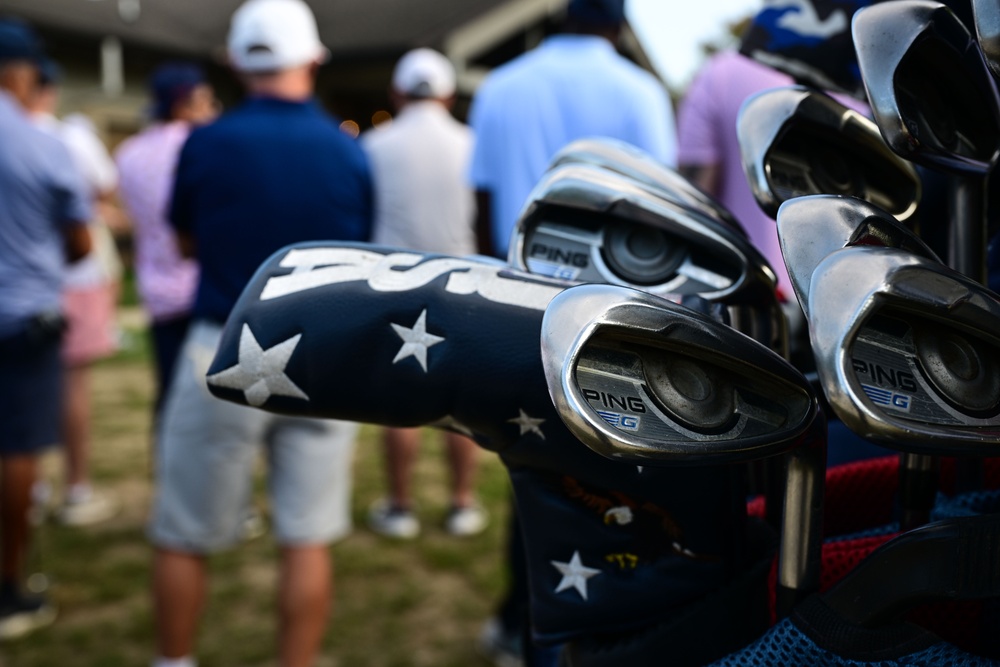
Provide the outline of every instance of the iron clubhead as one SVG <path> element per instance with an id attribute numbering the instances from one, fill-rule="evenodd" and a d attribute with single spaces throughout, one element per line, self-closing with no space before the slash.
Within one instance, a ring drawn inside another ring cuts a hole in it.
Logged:
<path id="1" fill-rule="evenodd" d="M 703 465 L 739 462 L 768 457 L 792 449 L 816 419 L 817 402 L 805 378 L 781 357 L 755 341 L 714 320 L 676 304 L 636 290 L 609 285 L 581 285 L 557 295 L 546 309 L 542 326 L 542 362 L 550 395 L 559 415 L 572 433 L 590 448 L 606 457 L 675 465 Z"/>
<path id="2" fill-rule="evenodd" d="M 994 0 L 972 0 L 972 5 L 976 32 L 980 47 L 986 62 L 996 77 L 1000 77 L 1000 5 Z"/>
<path id="3" fill-rule="evenodd" d="M 906 220 L 915 212 L 921 193 L 921 182 L 913 166 L 893 153 L 884 143 L 875 124 L 859 113 L 817 90 L 797 86 L 763 91 L 746 100 L 739 113 L 737 130 L 744 170 L 756 201 L 765 213 L 774 218 L 782 202 L 805 195 L 828 194 L 853 196 L 874 203 L 900 220 Z"/>
<path id="4" fill-rule="evenodd" d="M 629 177 L 590 164 L 564 164 L 548 171 L 531 193 L 513 233 L 509 264 L 532 273 L 581 282 L 616 284 L 635 287 L 651 293 L 683 296 L 695 293 L 709 300 L 735 300 L 747 292 L 773 291 L 776 278 L 765 260 L 742 232 L 717 219 L 654 193 Z"/>
<path id="5" fill-rule="evenodd" d="M 650 188 L 660 195 L 675 202 L 695 209 L 707 216 L 721 221 L 737 229 L 743 228 L 730 211 L 717 201 L 692 184 L 688 180 L 641 149 L 629 143 L 606 137 L 593 137 L 573 141 L 558 152 L 551 162 L 549 170 L 567 164 L 590 164 L 628 177 Z"/>
<path id="6" fill-rule="evenodd" d="M 855 246 L 833 252 L 816 267 L 808 296 L 810 333 L 820 381 L 831 406 L 844 423 L 859 435 L 897 449 L 914 454 L 992 456 L 1000 454 L 1000 301 L 994 293 L 940 263 L 897 248 Z"/>
<path id="7" fill-rule="evenodd" d="M 936 262 L 942 262 L 935 253 L 917 236 L 890 214 L 874 205 L 856 198 L 827 195 L 814 195 L 787 200 L 778 210 L 777 220 L 779 240 L 788 273 L 799 303 L 807 313 L 810 281 L 818 264 L 834 251 L 850 246 L 878 246 L 899 248 Z"/>
<path id="8" fill-rule="evenodd" d="M 674 201 L 661 197 L 630 178 L 591 164 L 562 164 L 546 173 L 530 196 L 512 236 L 510 264 L 531 273 L 580 282 L 617 284 L 676 299 L 694 296 L 725 305 L 731 326 L 785 355 L 788 350 L 788 326 L 775 294 L 775 275 L 765 259 L 740 230 Z"/>
<path id="9" fill-rule="evenodd" d="M 950 172 L 983 175 L 992 169 L 1000 153 L 1000 114 L 996 84 L 986 65 L 976 39 L 950 8 L 930 0 L 898 0 L 869 6 L 858 11 L 852 20 L 852 30 L 860 67 L 875 120 L 886 142 L 895 153 L 918 164 Z"/>

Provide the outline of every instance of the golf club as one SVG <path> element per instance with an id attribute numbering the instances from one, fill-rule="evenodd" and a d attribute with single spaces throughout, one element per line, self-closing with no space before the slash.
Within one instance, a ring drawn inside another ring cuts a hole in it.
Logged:
<path id="1" fill-rule="evenodd" d="M 831 406 L 852 431 L 896 449 L 929 455 L 976 456 L 996 455 L 1000 436 L 1000 300 L 991 291 L 941 264 L 895 248 L 856 246 L 833 252 L 817 266 L 810 285 L 808 318 L 820 378 Z"/>
<path id="2" fill-rule="evenodd" d="M 619 140 L 606 137 L 594 137 L 573 141 L 559 151 L 550 163 L 550 170 L 565 164 L 589 164 L 626 176 L 651 189 L 659 195 L 696 210 L 706 216 L 719 220 L 735 229 L 742 228 L 731 212 L 720 203 L 692 184 L 689 180 L 636 146 Z"/>
<path id="3" fill-rule="evenodd" d="M 929 0 L 901 0 L 864 7 L 853 17 L 852 30 L 859 63 L 874 118 L 886 143 L 899 157 L 952 175 L 949 191 L 949 266 L 985 285 L 985 256 L 988 234 L 986 220 L 986 179 L 1000 155 L 1000 107 L 995 80 L 990 73 L 975 38 L 948 7 Z"/>
<path id="4" fill-rule="evenodd" d="M 784 614 L 799 600 L 818 589 L 825 454 L 825 422 L 807 380 L 786 361 L 764 346 L 722 324 L 679 305 L 633 289 L 602 285 L 582 285 L 558 294 L 547 307 L 542 326 L 542 360 L 551 398 L 565 424 L 580 441 L 606 457 L 646 464 L 677 465 L 746 462 L 788 453 L 779 562 L 779 613 Z"/>
<path id="5" fill-rule="evenodd" d="M 874 123 L 822 92 L 799 86 L 762 91 L 746 100 L 740 110 L 737 129 L 744 169 L 754 197 L 763 211 L 773 218 L 782 202 L 805 195 L 822 194 L 850 195 L 871 202 L 902 221 L 909 219 L 916 210 L 921 194 L 920 180 L 913 166 L 897 156 L 884 144 Z"/>
<path id="6" fill-rule="evenodd" d="M 831 195 L 810 195 L 788 200 L 780 206 L 777 215 L 777 227 L 782 253 L 793 288 L 800 303 L 808 316 L 810 281 L 817 266 L 832 252 L 848 246 L 877 246 L 897 248 L 940 263 L 939 258 L 920 238 L 887 212 L 872 204 L 857 198 Z"/>
<path id="7" fill-rule="evenodd" d="M 783 354 L 787 352 L 787 326 L 774 292 L 775 276 L 763 257 L 741 231 L 717 219 L 660 196 L 636 183 L 632 178 L 588 164 L 566 164 L 549 170 L 530 195 L 513 233 L 509 262 L 515 267 L 536 274 L 554 276 L 579 282 L 618 284 L 669 297 L 696 295 L 727 306 L 731 325 Z"/>

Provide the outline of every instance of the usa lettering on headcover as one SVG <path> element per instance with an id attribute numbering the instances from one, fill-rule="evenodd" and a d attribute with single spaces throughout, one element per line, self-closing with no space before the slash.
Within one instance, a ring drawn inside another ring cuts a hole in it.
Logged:
<path id="1" fill-rule="evenodd" d="M 478 294 L 491 302 L 543 311 L 554 296 L 565 288 L 561 285 L 503 275 L 503 267 L 452 257 L 438 257 L 427 259 L 422 254 L 403 252 L 384 253 L 357 248 L 324 247 L 291 250 L 281 259 L 279 266 L 293 269 L 289 274 L 269 278 L 260 294 L 262 302 L 330 285 L 359 281 L 365 281 L 372 290 L 382 292 L 402 292 L 420 288 L 447 274 L 446 292 L 459 295 Z"/>

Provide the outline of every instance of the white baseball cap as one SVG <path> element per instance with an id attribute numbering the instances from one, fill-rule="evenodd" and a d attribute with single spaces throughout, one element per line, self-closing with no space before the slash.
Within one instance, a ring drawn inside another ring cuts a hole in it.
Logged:
<path id="1" fill-rule="evenodd" d="M 447 99 L 456 93 L 456 77 L 454 67 L 446 57 L 437 51 L 426 48 L 418 48 L 408 52 L 398 62 L 393 73 L 392 86 L 397 92 L 411 97 L 424 98 Z"/>
<path id="2" fill-rule="evenodd" d="M 237 71 L 252 72 L 278 71 L 325 60 L 330 53 L 320 41 L 315 18 L 308 5 L 302 0 L 248 0 L 236 10 L 232 17 L 228 39 L 228 51 L 231 64 Z"/>

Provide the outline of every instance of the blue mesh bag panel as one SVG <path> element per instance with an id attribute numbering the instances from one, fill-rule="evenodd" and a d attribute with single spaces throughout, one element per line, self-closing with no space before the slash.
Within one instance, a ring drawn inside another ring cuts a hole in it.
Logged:
<path id="1" fill-rule="evenodd" d="M 777 665 L 784 667 L 834 667 L 845 666 L 894 667 L 898 666 L 973 667 L 996 666 L 994 661 L 964 652 L 928 632 L 908 623 L 896 623 L 874 630 L 852 626 L 844 622 L 816 596 L 799 606 L 791 617 L 784 619 L 753 644 L 715 663 L 712 667 L 757 667 Z"/>

